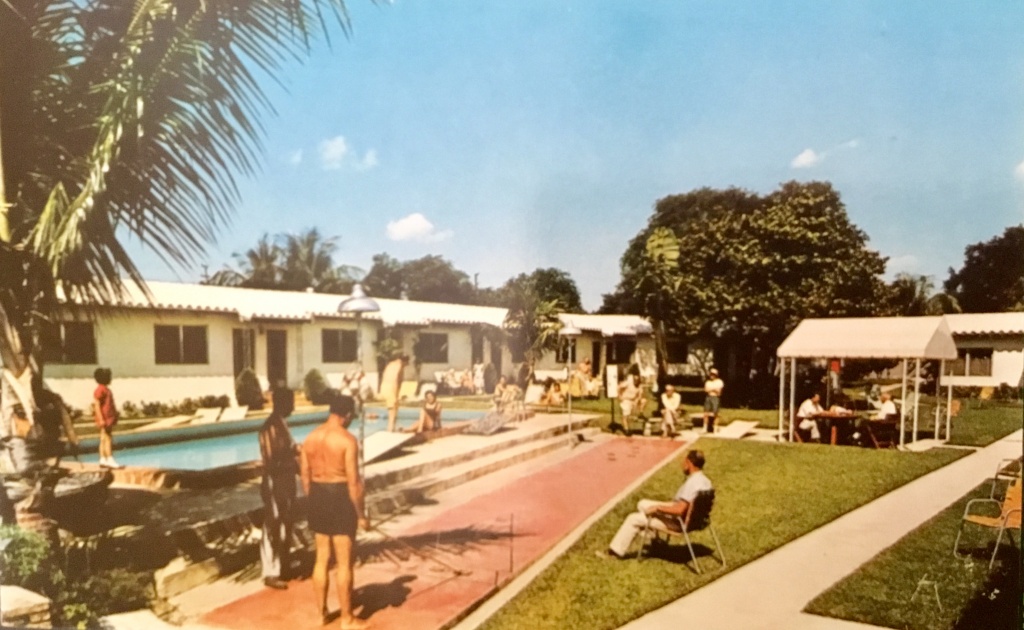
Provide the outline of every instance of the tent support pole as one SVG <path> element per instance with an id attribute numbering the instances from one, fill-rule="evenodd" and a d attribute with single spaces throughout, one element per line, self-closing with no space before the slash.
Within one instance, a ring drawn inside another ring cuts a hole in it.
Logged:
<path id="1" fill-rule="evenodd" d="M 920 375 L 921 371 L 921 361 L 918 357 L 915 361 L 915 376 L 914 387 L 915 399 L 913 421 L 913 428 L 912 441 L 914 442 L 918 441 L 919 418 L 920 390 L 920 383 L 921 379 Z"/>
<path id="2" fill-rule="evenodd" d="M 908 363 L 905 357 L 902 361 L 902 380 L 901 397 L 900 420 L 900 447 L 903 447 L 905 442 L 905 426 L 906 410 L 905 401 L 907 390 L 907 379 Z"/>
<path id="3" fill-rule="evenodd" d="M 951 430 L 951 406 L 953 397 L 952 396 L 952 383 L 950 382 L 947 386 L 947 396 L 946 419 L 946 425 L 945 438 L 947 442 L 950 440 Z"/>
<path id="4" fill-rule="evenodd" d="M 785 398 L 784 392 L 785 390 L 785 378 L 786 374 L 785 365 L 785 360 L 777 356 L 777 365 L 779 369 L 779 396 L 778 425 L 778 440 L 780 443 L 783 439 L 784 420 Z"/>
<path id="5" fill-rule="evenodd" d="M 795 413 L 794 405 L 795 401 L 795 377 L 796 371 L 795 369 L 796 357 L 790 359 L 790 386 L 789 409 L 789 427 L 790 441 L 793 440 Z"/>

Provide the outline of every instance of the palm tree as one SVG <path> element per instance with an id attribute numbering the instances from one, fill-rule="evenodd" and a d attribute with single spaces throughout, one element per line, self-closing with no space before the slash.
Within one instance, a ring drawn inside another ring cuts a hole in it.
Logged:
<path id="1" fill-rule="evenodd" d="M 503 287 L 503 304 L 508 310 L 504 324 L 504 328 L 508 335 L 508 341 L 514 360 L 522 359 L 532 371 L 535 362 L 547 351 L 556 349 L 559 341 L 558 332 L 561 326 L 557 314 L 564 309 L 558 299 L 548 300 L 540 299 L 531 282 L 514 282 Z"/>
<path id="2" fill-rule="evenodd" d="M 20 402 L 31 416 L 34 408 L 33 375 L 40 371 L 38 330 L 56 311 L 58 293 L 87 309 L 117 302 L 126 281 L 145 288 L 145 281 L 122 244 L 125 236 L 135 237 L 173 266 L 192 265 L 227 222 L 238 195 L 235 176 L 254 174 L 260 154 L 260 118 L 272 110 L 258 79 L 279 73 L 283 62 L 306 54 L 316 31 L 326 33 L 333 20 L 347 33 L 348 19 L 343 0 L 177 0 L 48 2 L 44 0 L 4 0 L 0 2 L 0 333 L 0 351 L 5 369 L 0 384 L 0 437 L 9 433 L 13 405 Z"/>

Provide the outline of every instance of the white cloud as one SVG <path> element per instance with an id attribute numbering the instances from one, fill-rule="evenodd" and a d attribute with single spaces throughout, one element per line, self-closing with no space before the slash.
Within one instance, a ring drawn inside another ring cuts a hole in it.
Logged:
<path id="1" fill-rule="evenodd" d="M 818 154 L 812 149 L 808 148 L 803 151 L 794 158 L 791 162 L 791 167 L 796 169 L 801 168 L 809 168 L 821 162 L 824 158 L 824 154 Z"/>
<path id="2" fill-rule="evenodd" d="M 303 157 L 303 151 L 300 149 L 294 151 L 289 154 L 287 158 L 287 162 L 292 165 L 298 165 L 302 163 Z"/>
<path id="3" fill-rule="evenodd" d="M 375 149 L 369 149 L 364 155 L 362 159 L 358 161 L 355 165 L 356 170 L 361 171 L 369 170 L 375 167 L 379 164 L 377 153 Z"/>
<path id="4" fill-rule="evenodd" d="M 901 272 L 911 273 L 918 270 L 920 262 L 916 255 L 909 254 L 890 257 L 887 262 L 887 273 L 891 276 Z"/>
<path id="5" fill-rule="evenodd" d="M 1017 180 L 1024 183 L 1024 160 L 1015 167 L 1014 171 L 1014 175 Z"/>
<path id="6" fill-rule="evenodd" d="M 345 137 L 340 135 L 335 137 L 322 141 L 319 148 L 322 167 L 326 170 L 337 170 L 341 168 L 348 153 L 348 146 Z"/>
<path id="7" fill-rule="evenodd" d="M 451 237 L 453 232 L 449 230 L 438 231 L 432 223 L 422 214 L 417 212 L 397 220 L 388 222 L 386 232 L 389 239 L 395 241 L 413 241 L 429 243 L 445 240 Z"/>
<path id="8" fill-rule="evenodd" d="M 319 146 L 319 152 L 321 165 L 324 170 L 340 170 L 344 168 L 361 172 L 375 168 L 379 163 L 377 151 L 371 148 L 360 157 L 357 152 L 351 147 L 344 136 L 340 135 L 322 141 Z"/>
<path id="9" fill-rule="evenodd" d="M 855 138 L 850 140 L 839 145 L 841 148 L 854 149 L 860 147 L 860 140 L 857 138 Z"/>

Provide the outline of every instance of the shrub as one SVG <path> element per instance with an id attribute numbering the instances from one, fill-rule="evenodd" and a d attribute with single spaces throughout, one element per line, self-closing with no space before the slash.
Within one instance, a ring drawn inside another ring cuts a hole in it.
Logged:
<path id="1" fill-rule="evenodd" d="M 304 392 L 307 399 L 312 403 L 316 405 L 328 404 L 329 400 L 330 389 L 326 380 L 319 370 L 313 368 L 304 376 Z"/>
<path id="2" fill-rule="evenodd" d="M 209 407 L 214 407 L 225 408 L 231 406 L 230 398 L 226 395 L 214 396 L 216 395 L 207 395 L 199 398 L 197 401 L 197 406 L 206 408 Z"/>
<path id="3" fill-rule="evenodd" d="M 236 380 L 235 387 L 235 391 L 236 399 L 239 405 L 246 405 L 251 409 L 258 410 L 263 408 L 264 402 L 262 391 L 258 378 L 252 370 L 247 368 L 240 372 Z"/>
<path id="4" fill-rule="evenodd" d="M 82 628 L 99 628 L 99 617 L 147 607 L 153 598 L 150 575 L 119 568 L 95 573 L 80 581 L 60 580 L 61 587 L 54 598 L 56 616 L 55 625 Z"/>
<path id="5" fill-rule="evenodd" d="M 1021 396 L 1021 392 L 1019 388 L 1013 387 L 1006 383 L 1002 383 L 993 393 L 992 400 L 1001 401 L 1013 401 L 1020 400 Z"/>
<path id="6" fill-rule="evenodd" d="M 42 535 L 21 528 L 15 525 L 0 526 L 0 539 L 10 540 L 3 553 L 3 564 L 4 570 L 0 576 L 0 581 L 5 584 L 20 586 L 27 589 L 37 591 L 41 582 L 45 582 L 45 575 L 51 559 L 50 545 Z"/>

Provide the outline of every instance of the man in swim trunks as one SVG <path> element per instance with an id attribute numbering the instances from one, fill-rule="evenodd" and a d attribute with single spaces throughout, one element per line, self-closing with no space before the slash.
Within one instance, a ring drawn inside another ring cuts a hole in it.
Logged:
<path id="1" fill-rule="evenodd" d="M 348 430 L 354 416 L 355 403 L 351 396 L 337 396 L 331 402 L 329 415 L 326 421 L 310 433 L 303 444 L 301 452 L 301 479 L 306 496 L 309 528 L 315 533 L 316 557 L 312 578 L 318 609 L 326 623 L 328 616 L 326 608 L 328 579 L 328 565 L 332 550 L 335 557 L 337 586 L 342 629 L 366 628 L 366 623 L 353 615 L 352 593 L 355 534 L 357 527 L 366 530 L 368 526 L 363 500 L 363 486 L 358 467 L 358 441 Z"/>

